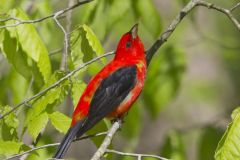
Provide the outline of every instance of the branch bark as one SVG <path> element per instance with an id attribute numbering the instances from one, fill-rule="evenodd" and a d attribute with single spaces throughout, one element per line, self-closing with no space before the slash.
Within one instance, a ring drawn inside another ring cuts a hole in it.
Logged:
<path id="1" fill-rule="evenodd" d="M 106 149 L 106 153 L 112 153 L 120 155 L 125 156 L 137 157 L 139 159 L 137 160 L 141 160 L 143 157 L 147 157 L 163 160 L 170 160 L 168 159 L 160 156 L 148 154 L 142 154 L 132 153 L 122 152 L 114 150 Z"/>
<path id="2" fill-rule="evenodd" d="M 54 147 L 60 145 L 60 143 L 51 143 L 53 144 L 49 144 L 33 148 L 27 151 L 23 152 L 19 154 L 14 155 L 7 158 L 4 160 L 9 160 L 17 158 L 30 153 L 34 151 L 50 147 Z M 108 132 L 101 132 L 103 133 L 99 133 L 92 135 L 90 135 L 74 139 L 73 142 L 79 141 L 84 139 L 88 139 L 89 138 L 102 136 L 107 135 Z"/>
<path id="3" fill-rule="evenodd" d="M 222 11 L 223 8 L 220 7 L 208 2 L 200 0 L 191 0 L 179 13 L 166 30 L 166 31 L 161 34 L 160 38 L 158 38 L 150 48 L 146 52 L 146 58 L 149 66 L 149 64 L 152 58 L 158 49 L 166 42 L 178 25 L 182 20 L 194 7 L 199 6 L 203 6 L 212 9 L 216 10 L 228 16 L 228 17 L 234 24 L 238 29 L 240 32 L 240 26 L 238 21 L 237 20 L 231 13 L 235 9 L 240 6 L 240 4 L 238 3 L 230 9 L 229 10 L 225 9 L 225 11 Z M 81 65 L 80 66 L 80 67 L 75 70 L 71 72 L 54 84 L 42 91 L 32 97 L 25 100 L 21 103 L 14 107 L 10 111 L 3 115 L 1 116 L 0 114 L 0 119 L 1 119 L 8 115 L 17 109 L 21 106 L 44 94 L 45 93 L 49 90 L 56 87 L 57 86 L 62 82 L 73 75 L 82 68 L 83 68 L 89 64 L 90 64 L 103 57 L 105 57 L 114 53 L 115 52 L 109 52 L 111 53 L 106 53 L 105 55 L 95 58 L 88 62 Z M 0 26 L 0 30 L 2 28 L 10 27 L 14 27 L 21 24 L 28 23 L 33 23 L 40 22 L 46 19 L 51 18 L 58 14 L 59 15 L 60 15 L 79 6 L 90 2 L 94 0 L 87 0 L 78 3 L 72 6 L 48 16 L 37 20 L 27 21 L 20 21 L 19 19 L 15 18 L 9 18 L 4 20 L 0 20 L 0 22 L 2 22 L 7 21 L 13 19 L 18 20 L 21 22 L 18 24 L 14 24 L 14 26 Z M 230 14 L 231 16 L 228 15 Z"/>
<path id="4" fill-rule="evenodd" d="M 31 24 L 41 22 L 47 19 L 52 18 L 57 15 L 59 16 L 69 11 L 74 9 L 75 8 L 90 2 L 95 1 L 93 0 L 86 0 L 84 1 L 79 1 L 74 5 L 64 9 L 56 12 L 52 14 L 42 18 L 34 20 L 22 20 L 16 17 L 10 17 L 6 19 L 0 19 L 0 22 L 4 22 L 12 20 L 16 20 L 17 22 L 17 23 L 9 25 L 1 26 L 0 25 L 0 29 L 6 28 L 9 27 L 15 27 L 22 24 Z"/>
<path id="5" fill-rule="evenodd" d="M 236 4 L 236 5 L 229 9 L 227 9 L 220 7 L 216 5 L 215 4 L 200 0 L 197 0 L 196 2 L 196 6 L 199 6 L 208 7 L 206 8 L 216 10 L 224 14 L 229 18 L 239 31 L 240 31 L 240 22 L 236 19 L 232 13 L 234 10 L 240 6 L 240 2 Z"/>
<path id="6" fill-rule="evenodd" d="M 62 31 L 64 35 L 64 47 L 63 51 L 62 58 L 61 62 L 60 67 L 61 70 L 66 71 L 67 69 L 67 58 L 68 54 L 69 42 L 69 38 L 67 32 L 58 20 L 57 17 L 60 15 L 56 14 L 53 18 L 55 21 L 57 25 Z"/>
<path id="7" fill-rule="evenodd" d="M 72 11 L 74 10 L 68 10 L 70 11 L 66 13 L 66 32 L 63 31 L 64 35 L 64 46 L 63 55 L 61 60 L 60 69 L 66 71 L 68 70 L 67 61 L 69 53 L 69 48 L 70 44 L 69 41 L 69 37 L 67 33 L 70 33 L 72 24 Z M 68 5 L 68 7 L 73 6 L 75 0 L 69 0 Z"/>
<path id="8" fill-rule="evenodd" d="M 226 9 L 205 1 L 199 0 L 191 0 L 179 13 L 166 30 L 166 31 L 161 34 L 160 38 L 156 40 L 152 46 L 146 52 L 146 56 L 148 64 L 149 65 L 152 58 L 156 52 L 168 39 L 186 15 L 192 11 L 195 7 L 200 6 L 215 10 L 224 14 L 231 20 L 236 28 L 240 31 L 240 24 L 238 20 L 233 16 L 232 12 L 237 9 L 240 5 L 240 3 L 238 3 L 230 9 Z M 81 65 L 76 69 L 71 72 L 49 87 L 42 91 L 32 97 L 25 100 L 21 103 L 14 107 L 8 112 L 2 116 L 0 118 L 1 119 L 8 115 L 17 109 L 21 106 L 44 94 L 51 89 L 56 87 L 62 82 L 72 76 L 81 69 L 90 64 L 100 59 L 101 58 L 114 54 L 114 52 L 109 52 L 99 57 L 95 58 L 88 62 Z M 99 160 L 104 153 L 107 152 L 122 154 L 122 152 L 109 150 L 107 148 L 110 144 L 114 135 L 121 125 L 121 121 L 116 121 L 113 125 L 102 144 L 98 150 L 94 155 L 91 160 Z M 12 25 L 4 26 L 0 26 L 0 30 L 2 28 L 10 27 L 14 27 L 21 24 L 29 23 L 33 23 L 40 22 L 46 19 L 56 17 L 76 7 L 81 5 L 93 1 L 91 0 L 87 0 L 85 1 L 79 2 L 76 4 L 72 6 L 48 16 L 41 19 L 29 21 L 23 21 L 16 18 L 9 18 L 5 20 L 1 20 L 1 21 L 5 21 L 14 19 L 15 20 L 19 22 L 17 23 Z M 144 157 L 144 154 L 141 155 L 139 154 L 124 153 L 126 154 L 139 157 Z M 53 145 L 54 144 L 49 144 L 49 146 Z"/>
<path id="9" fill-rule="evenodd" d="M 91 159 L 92 160 L 98 160 L 103 156 L 111 142 L 113 138 L 113 137 L 117 131 L 120 127 L 122 123 L 122 120 L 118 119 L 117 119 L 116 123 L 115 121 L 108 133 L 103 142 L 96 152 L 95 153 Z"/>

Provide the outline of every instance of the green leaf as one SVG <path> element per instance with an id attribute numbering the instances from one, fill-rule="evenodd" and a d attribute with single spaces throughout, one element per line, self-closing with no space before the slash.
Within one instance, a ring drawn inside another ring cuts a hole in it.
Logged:
<path id="1" fill-rule="evenodd" d="M 218 144 L 219 140 L 220 140 L 223 133 L 222 134 L 222 130 L 216 128 L 210 127 L 206 127 L 203 132 L 199 140 L 199 147 L 198 156 L 199 160 L 209 160 L 214 159 L 214 154 Z"/>
<path id="2" fill-rule="evenodd" d="M 18 47 L 17 39 L 15 38 L 10 37 L 10 35 L 8 31 L 5 31 L 4 37 L 3 44 L 1 47 L 2 50 L 7 59 L 8 59 L 9 63 L 11 63 L 16 70 L 16 71 L 22 75 L 27 79 L 29 80 L 31 78 L 32 72 L 31 74 L 32 68 L 28 65 L 27 60 L 27 56 L 20 47 Z"/>
<path id="3" fill-rule="evenodd" d="M 18 135 L 17 131 L 19 124 L 19 120 L 17 118 L 15 113 L 13 112 L 6 117 L 0 121 L 0 139 L 7 141 L 17 141 L 18 139 Z M 0 114 L 2 115 L 10 111 L 11 109 L 11 107 L 9 106 L 0 106 Z"/>
<path id="4" fill-rule="evenodd" d="M 160 17 L 156 8 L 154 5 L 152 0 L 134 0 L 132 1 L 133 5 L 133 8 L 137 19 L 138 17 L 149 32 L 154 38 L 157 38 L 159 35 L 162 29 L 162 26 Z"/>
<path id="5" fill-rule="evenodd" d="M 6 30 L 2 29 L 0 31 L 0 49 L 3 47 L 1 47 L 4 40 L 4 37 L 5 31 Z M 5 25 L 2 23 L 0 23 L 0 25 Z M 3 19 L 5 18 L 2 18 L 0 15 L 0 19 L 1 18 Z"/>
<path id="6" fill-rule="evenodd" d="M 61 88 L 55 87 L 57 88 L 54 88 L 50 90 L 44 95 L 35 102 L 34 103 L 30 109 L 29 107 L 29 110 L 27 114 L 26 121 L 27 122 L 32 119 L 36 116 L 37 116 L 48 109 L 49 105 L 54 104 L 55 104 L 56 100 L 57 102 L 61 95 Z"/>
<path id="7" fill-rule="evenodd" d="M 240 134 L 239 136 L 240 130 L 240 117 L 239 108 L 237 108 L 233 113 L 232 117 L 233 119 L 233 120 L 229 125 L 227 129 L 219 143 L 215 153 L 215 159 L 218 160 L 237 159 L 240 157 Z"/>
<path id="8" fill-rule="evenodd" d="M 65 133 L 66 133 L 70 126 L 71 120 L 72 119 L 62 113 L 61 113 L 57 111 L 49 115 L 49 117 L 53 126 L 60 132 Z"/>
<path id="9" fill-rule="evenodd" d="M 31 119 L 33 120 L 29 122 L 27 127 L 28 129 L 29 134 L 31 135 L 34 140 L 35 140 L 40 132 L 46 127 L 48 120 L 48 114 L 45 112 L 41 114 L 33 119 Z"/>
<path id="10" fill-rule="evenodd" d="M 71 60 L 73 64 L 73 67 L 76 68 L 80 64 L 84 62 L 86 62 L 92 59 L 94 55 L 100 55 L 104 53 L 103 47 L 102 46 L 100 42 L 91 29 L 86 25 L 82 25 L 76 28 L 71 34 L 70 42 L 71 46 Z"/>
<path id="11" fill-rule="evenodd" d="M 26 98 L 29 94 L 30 93 L 31 93 L 29 88 L 29 84 L 30 82 L 25 79 L 22 75 L 17 72 L 16 71 L 15 69 L 11 69 L 8 79 L 9 82 L 8 87 L 10 90 L 11 88 L 11 94 L 15 96 L 12 97 L 13 104 L 17 104 L 22 102 L 22 100 Z M 19 87 L 20 86 L 22 87 Z"/>
<path id="12" fill-rule="evenodd" d="M 6 99 L 6 98 L 9 93 L 7 92 L 9 89 L 9 73 L 4 76 L 0 78 L 0 86 L 1 90 L 0 95 L 0 103 L 5 105 L 6 104 L 10 103 L 9 102 L 9 99 Z M 6 63 L 0 63 L 0 68 L 4 68 L 5 64 Z"/>
<path id="13" fill-rule="evenodd" d="M 16 116 L 16 113 L 12 112 L 12 113 L 5 117 L 3 120 L 8 126 L 15 128 L 17 128 L 19 124 L 19 122 Z M 0 108 L 0 112 L 2 115 L 8 112 L 12 109 L 10 106 L 1 106 Z"/>
<path id="14" fill-rule="evenodd" d="M 89 51 L 94 53 L 99 56 L 103 54 L 104 52 L 104 50 L 100 42 L 92 30 L 87 25 L 83 25 L 82 28 L 84 31 L 85 37 L 82 38 L 86 38 L 87 41 L 89 46 L 90 46 L 90 50 L 86 49 L 86 51 Z M 83 53 L 84 51 L 86 46 L 83 46 Z"/>
<path id="15" fill-rule="evenodd" d="M 49 59 L 48 52 L 42 40 L 38 34 L 35 28 L 32 24 L 23 24 L 13 28 L 7 28 L 12 38 L 16 38 L 24 53 L 35 63 L 36 63 L 37 70 L 41 73 L 43 81 L 45 82 L 47 81 L 51 74 L 51 64 Z M 18 9 L 14 9 L 9 12 L 9 13 L 12 17 L 16 17 L 21 19 L 24 20 L 28 20 L 27 16 L 22 10 Z M 9 21 L 5 24 L 11 24 L 16 23 L 16 21 Z M 36 81 L 36 76 L 35 79 Z"/>
<path id="16" fill-rule="evenodd" d="M 161 152 L 160 154 L 161 156 L 175 160 L 184 160 L 186 159 L 185 148 L 184 146 L 182 137 L 179 132 L 175 131 L 170 131 L 166 140 L 162 148 L 161 147 Z"/>
<path id="17" fill-rule="evenodd" d="M 52 113 L 52 107 L 58 103 L 62 102 L 64 98 L 67 94 L 69 89 L 69 81 L 67 80 L 64 82 L 63 82 L 54 88 L 49 90 L 48 92 L 41 96 L 34 102 L 32 106 L 28 111 L 25 119 L 24 126 L 27 126 L 28 123 L 37 116 L 44 112 Z M 64 76 L 64 73 L 59 71 L 56 71 L 51 77 L 48 81 L 43 87 L 42 90 L 48 87 L 59 80 L 61 78 Z"/>
<path id="18" fill-rule="evenodd" d="M 8 156 L 19 153 L 23 144 L 24 143 L 19 142 L 9 141 L 4 141 L 0 140 L 0 159 L 2 155 L 3 156 Z"/>
<path id="19" fill-rule="evenodd" d="M 157 117 L 158 113 L 160 112 L 162 108 L 166 106 L 176 94 L 178 90 L 185 67 L 185 60 L 184 55 L 182 51 L 178 49 L 173 47 L 172 45 L 168 45 L 163 48 L 160 53 L 157 53 L 149 66 L 144 88 L 143 93 L 144 101 L 146 105 L 146 108 L 153 117 L 153 118 Z"/>
<path id="20" fill-rule="evenodd" d="M 237 108 L 232 112 L 231 117 L 232 119 L 236 119 L 234 118 L 240 114 L 240 107 Z"/>

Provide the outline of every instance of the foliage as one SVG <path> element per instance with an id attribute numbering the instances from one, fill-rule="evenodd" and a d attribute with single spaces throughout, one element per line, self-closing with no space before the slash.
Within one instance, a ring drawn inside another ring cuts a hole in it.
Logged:
<path id="1" fill-rule="evenodd" d="M 185 148 L 183 143 L 183 139 L 181 134 L 179 132 L 175 131 L 170 131 L 162 148 L 161 149 L 161 155 L 170 159 L 178 160 L 182 160 L 186 159 Z"/>
<path id="2" fill-rule="evenodd" d="M 12 63 L 16 70 L 27 79 L 34 78 L 37 86 L 41 86 L 45 82 L 47 81 L 51 73 L 51 66 L 48 54 L 47 48 L 46 48 L 33 25 L 21 25 L 15 28 L 8 28 L 2 32 L 5 32 L 2 49 L 10 63 Z M 9 11 L 9 16 L 16 17 L 23 20 L 28 20 L 27 15 L 20 9 L 14 9 Z M 7 21 L 4 25 L 8 25 L 16 23 L 16 21 Z M 10 45 L 13 44 L 13 46 Z"/>
<path id="3" fill-rule="evenodd" d="M 223 130 L 219 129 L 221 128 L 212 127 L 214 126 L 204 127 L 203 134 L 202 132 L 199 141 L 199 151 L 198 155 L 199 159 L 214 159 L 214 154 L 218 144 L 218 142 L 221 138 L 223 134 Z"/>
<path id="4" fill-rule="evenodd" d="M 240 141 L 239 133 L 240 123 L 240 112 L 239 114 L 240 108 L 236 108 L 238 109 L 235 109 L 232 115 L 232 120 L 233 120 L 229 125 L 221 140 L 220 141 L 216 150 L 215 157 L 216 160 L 233 159 L 237 159 L 240 157 L 239 144 L 238 142 Z"/>
<path id="5" fill-rule="evenodd" d="M 153 59 L 149 67 L 148 71 L 148 75 L 146 80 L 143 94 L 144 98 L 144 102 L 146 103 L 146 107 L 152 116 L 153 117 L 157 117 L 162 108 L 166 106 L 175 95 L 180 85 L 182 74 L 184 72 L 185 64 L 185 60 L 183 52 L 172 45 L 168 45 L 158 54 L 157 54 L 155 59 Z M 168 53 L 166 54 L 163 53 Z"/>
<path id="6" fill-rule="evenodd" d="M 228 113 L 231 107 L 239 101 L 239 69 L 239 37 L 237 32 L 229 27 L 228 24 L 217 18 L 215 29 L 211 33 L 221 35 L 215 39 L 223 40 L 224 45 L 214 46 L 210 38 L 199 48 L 193 51 L 186 47 L 189 42 L 184 42 L 191 38 L 193 34 L 185 23 L 179 27 L 170 40 L 154 57 L 149 67 L 143 92 L 126 117 L 120 133 L 118 139 L 111 147 L 115 148 L 115 145 L 128 153 L 145 149 L 149 151 L 141 142 L 148 138 L 150 128 L 157 128 L 153 132 L 166 132 L 161 141 L 159 154 L 165 157 L 178 160 L 182 160 L 188 157 L 189 148 L 187 142 L 193 140 L 198 141 L 195 157 L 199 159 L 213 159 L 215 151 L 215 159 L 219 160 L 226 159 L 236 159 L 240 156 L 239 121 L 240 116 L 238 107 L 232 114 L 232 120 L 220 141 L 223 130 L 210 123 L 199 127 L 195 139 L 191 137 L 184 138 L 185 133 L 194 129 L 184 130 L 173 129 L 169 131 L 157 129 L 163 126 L 155 126 L 157 120 L 161 119 L 164 123 L 163 128 L 172 128 L 176 120 L 185 122 L 186 118 L 188 124 L 197 120 L 203 106 L 210 108 L 204 112 L 212 111 L 217 112 L 219 109 L 209 107 L 218 101 L 219 108 L 224 108 L 224 113 Z M 73 10 L 72 27 L 68 34 L 70 44 L 68 56 L 68 71 L 59 71 L 62 57 L 61 53 L 51 53 L 57 49 L 63 50 L 63 34 L 52 18 L 41 22 L 22 24 L 15 27 L 7 27 L 0 30 L 0 116 L 8 113 L 13 107 L 56 83 L 74 69 L 100 55 L 115 48 L 119 38 L 124 33 L 135 23 L 139 22 L 139 34 L 146 48 L 157 39 L 165 26 L 163 22 L 168 22 L 171 9 L 167 8 L 160 12 L 157 3 L 164 3 L 151 0 L 98 0 L 82 6 L 78 9 Z M 25 103 L 21 108 L 0 120 L 0 159 L 29 150 L 34 142 L 39 146 L 56 142 L 56 135 L 62 135 L 67 132 L 71 122 L 70 116 L 77 104 L 80 96 L 84 90 L 89 79 L 99 71 L 108 61 L 107 57 L 83 68 L 74 75 L 30 101 Z M 0 6 L 0 20 L 13 17 L 23 20 L 29 20 L 41 18 L 51 14 L 55 11 L 67 6 L 66 2 L 48 1 L 2 0 Z M 204 76 L 200 75 L 196 80 L 184 73 L 193 73 L 191 61 L 195 59 L 188 52 L 198 53 L 198 49 L 202 52 L 202 47 L 207 54 L 217 50 L 218 54 L 213 56 L 219 57 L 210 62 L 219 64 L 219 75 L 213 83 L 205 84 L 201 77 L 210 77 L 216 73 L 202 64 L 200 68 L 205 72 Z M 53 155 L 54 147 L 31 152 L 26 158 L 27 160 L 36 159 L 47 159 Z M 87 136 L 108 130 L 110 124 L 109 120 L 104 120 L 88 132 Z M 18 24 L 18 19 L 5 21 L 0 21 L 0 26 Z M 201 97 L 207 97 L 211 101 L 210 105 L 204 101 L 195 106 L 194 101 L 196 97 L 202 101 Z M 90 138 L 97 147 L 102 143 L 104 136 Z M 58 17 L 60 22 L 64 27 L 68 25 L 64 16 Z M 172 3 L 176 6 L 186 4 L 188 0 L 182 0 L 178 2 L 165 2 Z M 191 13 L 191 24 L 196 23 L 196 16 Z M 183 94 L 180 89 L 185 87 L 190 93 Z M 225 47 L 225 42 L 230 42 L 235 47 Z M 221 85 L 223 80 L 229 83 L 228 87 Z M 189 114 L 181 116 L 186 108 Z M 177 101 L 177 109 L 171 106 Z M 105 159 L 112 159 L 112 155 L 107 155 Z M 124 160 L 133 159 L 132 157 L 123 157 Z M 192 110 L 186 107 L 190 106 L 197 107 Z M 195 47 L 191 39 L 190 46 Z M 223 118 L 230 115 L 226 114 L 220 118 Z M 231 94 L 226 88 L 231 88 Z M 227 27 L 230 32 L 225 32 Z M 162 13 L 166 11 L 169 15 Z M 194 88 L 192 84 L 197 84 Z"/>

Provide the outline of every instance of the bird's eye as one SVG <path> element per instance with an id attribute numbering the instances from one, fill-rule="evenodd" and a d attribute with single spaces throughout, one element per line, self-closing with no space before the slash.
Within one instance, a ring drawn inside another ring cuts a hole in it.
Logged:
<path id="1" fill-rule="evenodd" d="M 126 48 L 129 48 L 131 45 L 131 41 L 128 41 L 126 44 Z"/>

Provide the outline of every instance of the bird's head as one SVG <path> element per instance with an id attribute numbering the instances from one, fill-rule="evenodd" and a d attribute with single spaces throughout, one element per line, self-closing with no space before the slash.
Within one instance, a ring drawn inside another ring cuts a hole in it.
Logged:
<path id="1" fill-rule="evenodd" d="M 115 59 L 122 60 L 126 60 L 126 58 L 137 59 L 141 58 L 146 55 L 144 55 L 144 46 L 140 39 L 138 35 L 138 24 L 135 24 L 130 30 L 130 31 L 124 34 L 121 38 L 118 44 L 118 47 L 117 47 Z"/>

